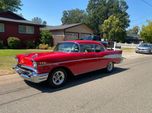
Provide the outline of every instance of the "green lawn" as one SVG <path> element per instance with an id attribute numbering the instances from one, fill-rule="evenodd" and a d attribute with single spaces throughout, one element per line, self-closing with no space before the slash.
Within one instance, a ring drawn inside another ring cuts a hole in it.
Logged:
<path id="1" fill-rule="evenodd" d="M 41 52 L 52 51 L 50 50 L 44 50 L 30 49 L 23 49 L 25 50 L 21 49 L 22 50 L 18 49 L 20 50 L 14 49 L 15 50 L 11 49 L 0 49 L 0 75 L 8 74 L 13 73 L 15 72 L 12 70 L 13 65 L 17 64 L 16 63 L 15 56 L 18 54 L 22 54 L 34 52 Z"/>
<path id="2" fill-rule="evenodd" d="M 122 48 L 123 52 L 134 52 L 135 50 L 135 48 Z"/>

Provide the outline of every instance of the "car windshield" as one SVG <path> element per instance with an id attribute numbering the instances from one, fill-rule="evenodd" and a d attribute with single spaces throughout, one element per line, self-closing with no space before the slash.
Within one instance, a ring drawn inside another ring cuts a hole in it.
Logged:
<path id="1" fill-rule="evenodd" d="M 151 45 L 149 44 L 145 44 L 147 43 L 139 45 L 139 47 L 151 47 Z"/>
<path id="2" fill-rule="evenodd" d="M 57 45 L 54 50 L 54 51 L 63 52 L 79 52 L 79 48 L 78 44 L 73 43 L 69 42 L 63 42 L 65 43 L 61 43 L 57 44 Z"/>

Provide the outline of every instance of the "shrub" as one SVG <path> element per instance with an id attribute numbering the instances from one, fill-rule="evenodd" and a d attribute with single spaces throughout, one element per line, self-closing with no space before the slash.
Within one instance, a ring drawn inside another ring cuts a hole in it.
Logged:
<path id="1" fill-rule="evenodd" d="M 39 44 L 39 49 L 48 49 L 49 45 L 47 44 Z"/>
<path id="2" fill-rule="evenodd" d="M 0 49 L 3 49 L 4 45 L 3 46 L 3 41 L 0 40 Z"/>
<path id="3" fill-rule="evenodd" d="M 51 46 L 52 46 L 53 41 L 52 34 L 51 35 L 50 31 L 46 30 L 42 30 L 44 31 L 41 31 L 41 41 L 43 44 L 47 44 Z"/>
<path id="4" fill-rule="evenodd" d="M 26 47 L 27 49 L 31 49 L 35 48 L 35 41 L 27 41 L 26 43 Z"/>
<path id="5" fill-rule="evenodd" d="M 17 49 L 21 47 L 21 40 L 19 38 L 15 37 L 9 37 L 7 40 L 7 41 L 9 48 L 13 49 Z"/>

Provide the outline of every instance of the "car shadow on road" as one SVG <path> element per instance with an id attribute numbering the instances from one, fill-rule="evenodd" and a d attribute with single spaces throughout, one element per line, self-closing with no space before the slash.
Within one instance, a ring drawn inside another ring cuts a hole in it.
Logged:
<path id="1" fill-rule="evenodd" d="M 129 69 L 130 68 L 120 68 L 116 67 L 114 71 L 111 73 L 106 73 L 105 70 L 100 70 L 92 72 L 85 74 L 75 77 L 70 78 L 65 85 L 59 88 L 53 88 L 49 87 L 46 83 L 35 84 L 27 81 L 25 81 L 28 86 L 29 84 L 29 86 L 39 90 L 43 93 L 52 93 L 58 91 L 60 91 L 64 89 L 71 88 L 75 86 L 76 86 L 89 82 L 99 79 L 101 79 L 105 77 L 111 76 L 115 76 L 117 74 L 125 71 Z"/>

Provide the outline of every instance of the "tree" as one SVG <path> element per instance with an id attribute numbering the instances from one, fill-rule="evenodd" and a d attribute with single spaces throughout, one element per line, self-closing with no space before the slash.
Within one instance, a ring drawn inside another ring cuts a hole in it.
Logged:
<path id="1" fill-rule="evenodd" d="M 70 10 L 66 10 L 63 12 L 63 16 L 61 20 L 63 24 L 67 24 L 78 23 L 84 23 L 87 17 L 87 15 L 85 11 L 83 10 L 77 9 L 74 9 Z"/>
<path id="2" fill-rule="evenodd" d="M 143 25 L 140 33 L 141 38 L 145 41 L 148 42 L 152 43 L 152 21 L 148 21 L 148 25 L 144 26 L 146 25 Z"/>
<path id="3" fill-rule="evenodd" d="M 133 34 L 138 35 L 138 34 L 140 30 L 139 26 L 135 26 L 131 29 L 127 30 L 127 34 Z"/>
<path id="4" fill-rule="evenodd" d="M 32 20 L 33 23 L 37 24 L 41 24 L 46 25 L 47 23 L 47 22 L 42 20 L 42 19 L 38 17 L 34 17 Z"/>
<path id="5" fill-rule="evenodd" d="M 134 26 L 132 30 L 134 34 L 138 34 L 140 29 L 139 26 L 135 26 L 135 28 Z"/>
<path id="6" fill-rule="evenodd" d="M 124 31 L 122 23 L 118 17 L 111 15 L 113 16 L 111 16 L 106 20 L 104 22 L 100 27 L 100 29 L 107 37 L 106 38 L 110 40 L 120 41 L 124 41 L 124 37 L 126 34 L 125 33 L 125 29 Z"/>
<path id="7" fill-rule="evenodd" d="M 44 25 L 47 25 L 47 22 L 45 21 L 44 20 L 42 24 Z"/>
<path id="8" fill-rule="evenodd" d="M 100 27 L 103 24 L 104 20 L 108 19 L 111 15 L 113 15 L 117 17 L 121 21 L 123 29 L 128 27 L 129 25 L 129 17 L 127 11 L 128 7 L 126 2 L 124 1 L 126 0 L 90 0 L 88 5 L 87 7 L 88 19 L 88 23 L 87 23 L 93 30 L 94 28 L 94 30 L 96 34 L 100 33 L 99 25 Z"/>
<path id="9" fill-rule="evenodd" d="M 40 34 L 41 34 L 41 42 L 44 44 L 48 44 L 52 46 L 53 45 L 53 41 L 52 34 L 51 35 L 50 31 L 46 30 L 42 30 Z"/>
<path id="10" fill-rule="evenodd" d="M 21 0 L 0 0 L 0 11 L 8 11 L 17 12 L 17 10 L 21 10 L 21 8 L 20 8 L 22 5 Z"/>

